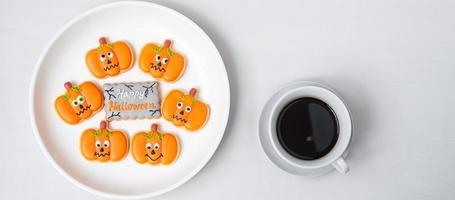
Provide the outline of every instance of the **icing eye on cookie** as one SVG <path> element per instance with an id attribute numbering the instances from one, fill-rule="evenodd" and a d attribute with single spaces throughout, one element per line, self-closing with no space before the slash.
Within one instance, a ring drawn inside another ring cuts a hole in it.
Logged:
<path id="1" fill-rule="evenodd" d="M 110 145 L 109 141 L 105 140 L 107 141 L 104 141 L 103 146 L 105 148 L 109 147 L 109 143 Z"/>
<path id="2" fill-rule="evenodd" d="M 85 103 L 84 102 L 85 100 L 84 96 L 81 95 L 77 97 L 77 100 L 79 104 Z"/>
<path id="3" fill-rule="evenodd" d="M 169 82 L 173 82 L 178 80 L 182 75 L 185 69 L 185 60 L 183 56 L 179 53 L 175 52 L 171 49 L 171 40 L 166 40 L 162 46 L 152 43 L 146 44 L 142 49 L 139 58 L 139 65 L 141 70 L 155 78 L 162 79 Z"/>
<path id="4" fill-rule="evenodd" d="M 190 106 L 186 106 L 185 109 L 185 111 L 189 113 L 190 111 L 191 113 L 191 107 Z"/>
<path id="5" fill-rule="evenodd" d="M 73 100 L 72 102 L 72 106 L 75 107 L 76 107 L 80 104 L 79 103 L 77 100 Z"/>

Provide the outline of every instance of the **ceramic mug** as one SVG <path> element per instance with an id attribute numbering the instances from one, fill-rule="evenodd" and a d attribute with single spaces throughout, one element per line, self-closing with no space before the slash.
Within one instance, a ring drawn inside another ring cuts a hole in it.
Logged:
<path id="1" fill-rule="evenodd" d="M 323 174 L 335 169 L 344 174 L 348 172 L 349 168 L 344 158 L 347 154 L 352 135 L 352 123 L 351 116 L 347 107 L 340 97 L 334 91 L 323 85 L 318 83 L 305 81 L 297 81 L 288 85 L 273 95 L 271 99 L 266 104 L 261 115 L 259 125 L 259 138 L 264 151 L 270 160 L 280 168 L 290 173 L 309 176 L 314 175 Z M 330 151 L 322 157 L 314 160 L 307 160 L 299 159 L 287 153 L 279 142 L 276 129 L 278 115 L 286 105 L 295 100 L 304 97 L 316 98 L 328 104 L 332 109 L 338 123 L 338 137 L 336 143 Z"/>

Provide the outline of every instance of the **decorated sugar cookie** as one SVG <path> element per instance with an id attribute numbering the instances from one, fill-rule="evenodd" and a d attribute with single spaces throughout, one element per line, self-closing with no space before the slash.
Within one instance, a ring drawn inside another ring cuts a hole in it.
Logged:
<path id="1" fill-rule="evenodd" d="M 193 87 L 188 94 L 184 94 L 181 90 L 173 90 L 168 94 L 163 102 L 162 107 L 162 112 L 163 116 L 166 120 L 171 121 L 174 125 L 179 126 L 183 126 L 187 129 L 192 131 L 196 130 L 200 128 L 205 124 L 208 119 L 209 111 L 208 105 L 201 101 L 196 97 L 197 90 Z"/>
<path id="2" fill-rule="evenodd" d="M 98 78 L 106 78 L 110 76 L 115 76 L 127 70 L 131 67 L 133 63 L 133 59 L 132 50 L 126 42 L 122 41 L 118 41 L 113 43 L 109 43 L 105 37 L 99 38 L 99 46 L 96 48 L 90 50 L 86 55 L 86 64 L 93 75 Z"/>
<path id="3" fill-rule="evenodd" d="M 170 164 L 174 162 L 177 158 L 180 150 L 179 143 L 177 137 L 169 133 L 161 133 L 158 129 L 158 124 L 152 124 L 151 131 L 147 132 L 140 132 L 134 135 L 131 145 L 131 150 L 134 158 L 137 162 L 142 164 L 147 163 L 152 165 L 156 165 L 160 163 L 165 164 Z"/>
<path id="4" fill-rule="evenodd" d="M 139 59 L 139 64 L 142 71 L 149 74 L 155 78 L 162 78 L 167 81 L 172 82 L 178 80 L 181 76 L 185 68 L 185 61 L 182 55 L 178 53 L 172 51 L 170 47 L 171 45 L 171 40 L 166 40 L 163 46 L 159 46 L 151 43 L 147 44 L 142 48 Z"/>
<path id="5" fill-rule="evenodd" d="M 85 159 L 90 160 L 97 160 L 101 162 L 114 161 L 120 160 L 124 158 L 128 151 L 128 139 L 124 133 L 120 131 L 114 130 L 109 130 L 106 121 L 101 121 L 99 129 L 88 129 L 83 132 L 80 139 L 80 146 L 81 152 Z"/>
<path id="6" fill-rule="evenodd" d="M 106 119 L 110 121 L 114 120 L 129 119 L 146 119 L 159 118 L 161 115 L 160 107 L 158 82 L 154 81 L 155 82 L 130 82 L 120 83 L 104 84 L 103 86 L 105 102 L 104 101 L 105 106 L 104 109 L 106 113 Z"/>
<path id="7" fill-rule="evenodd" d="M 103 100 L 104 98 L 102 93 L 94 83 L 88 81 L 78 85 L 74 85 L 70 82 L 66 82 L 64 86 L 66 90 L 65 94 L 58 97 L 55 101 L 55 108 L 57 112 L 61 119 L 70 124 L 75 124 L 79 123 L 82 119 L 87 119 L 100 110 L 103 106 Z"/>

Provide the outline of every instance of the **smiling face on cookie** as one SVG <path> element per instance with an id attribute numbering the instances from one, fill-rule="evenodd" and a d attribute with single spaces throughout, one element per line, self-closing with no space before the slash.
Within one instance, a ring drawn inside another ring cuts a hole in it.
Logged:
<path id="1" fill-rule="evenodd" d="M 150 138 L 146 140 L 146 145 L 144 146 L 145 150 L 146 148 L 144 157 L 147 158 L 148 162 L 152 164 L 156 164 L 160 162 L 163 156 L 161 148 L 162 142 L 162 136 L 160 133 L 154 132 L 156 133 L 150 133 L 149 137 Z"/>
<path id="2" fill-rule="evenodd" d="M 157 129 L 157 125 L 153 124 L 150 132 L 140 132 L 136 134 L 133 138 L 131 146 L 131 150 L 134 158 L 137 162 L 142 164 L 147 163 L 152 165 L 156 165 L 160 163 L 165 164 L 169 164 L 175 161 L 179 153 L 179 146 L 177 138 L 173 135 L 168 133 L 162 134 Z"/>

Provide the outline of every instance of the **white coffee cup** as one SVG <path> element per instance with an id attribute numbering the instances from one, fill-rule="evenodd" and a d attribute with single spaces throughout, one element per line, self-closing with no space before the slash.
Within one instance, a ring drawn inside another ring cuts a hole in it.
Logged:
<path id="1" fill-rule="evenodd" d="M 349 168 L 344 159 L 347 154 L 352 135 L 352 123 L 351 116 L 347 107 L 340 97 L 334 91 L 323 85 L 318 83 L 305 81 L 299 81 L 289 84 L 273 95 L 271 99 L 266 104 L 261 115 L 259 125 L 259 138 L 264 151 L 270 160 L 280 168 L 290 173 L 310 176 L 323 174 L 335 169 L 344 174 L 348 172 Z M 284 107 L 292 101 L 304 97 L 309 97 L 318 99 L 324 102 L 332 108 L 333 112 L 337 119 L 338 123 L 338 138 L 335 145 L 327 154 L 320 158 L 313 160 L 307 160 L 299 159 L 287 153 L 278 140 L 276 129 L 277 119 L 279 114 Z"/>

